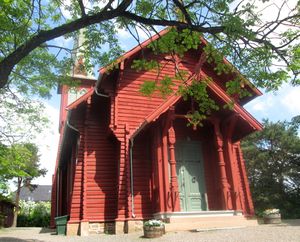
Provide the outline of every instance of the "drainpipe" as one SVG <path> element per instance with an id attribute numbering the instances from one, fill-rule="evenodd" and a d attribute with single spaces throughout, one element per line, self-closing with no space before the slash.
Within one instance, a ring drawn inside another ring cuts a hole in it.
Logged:
<path id="1" fill-rule="evenodd" d="M 134 192 L 133 175 L 133 151 L 134 139 L 142 130 L 142 129 L 149 123 L 145 120 L 141 126 L 134 132 L 130 139 L 130 173 L 131 173 L 130 175 L 131 197 L 132 217 L 134 218 L 136 217 L 135 213 L 134 200 Z"/>
<path id="2" fill-rule="evenodd" d="M 110 95 L 103 94 L 98 92 L 97 88 L 101 85 L 101 82 L 103 77 L 103 73 L 100 71 L 98 78 L 96 82 L 96 84 L 94 88 L 95 93 L 99 96 L 108 98 L 109 96 Z"/>
<path id="3" fill-rule="evenodd" d="M 133 148 L 134 142 L 134 138 L 133 136 L 130 140 L 130 174 L 131 196 L 131 200 L 132 214 L 132 218 L 135 218 L 136 217 L 135 213 L 134 200 L 134 192 L 133 175 Z"/>
<path id="4" fill-rule="evenodd" d="M 98 92 L 97 88 L 95 86 L 94 90 L 96 94 L 97 95 L 103 97 L 109 98 L 109 95 L 103 94 Z"/>
<path id="5" fill-rule="evenodd" d="M 69 121 L 68 119 L 66 123 L 69 128 L 79 133 L 79 130 L 77 129 L 69 123 Z"/>
<path id="6" fill-rule="evenodd" d="M 59 178 L 60 180 L 59 171 L 60 173 L 59 168 L 57 168 L 57 172 L 56 183 L 56 217 L 60 216 L 59 215 L 59 189 L 60 191 L 59 186 Z"/>

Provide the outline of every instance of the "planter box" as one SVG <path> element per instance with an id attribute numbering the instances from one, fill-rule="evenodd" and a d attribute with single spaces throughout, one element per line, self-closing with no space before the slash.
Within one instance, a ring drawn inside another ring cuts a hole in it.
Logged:
<path id="1" fill-rule="evenodd" d="M 156 238 L 161 237 L 164 233 L 165 235 L 165 227 L 164 225 L 162 226 L 145 226 L 143 227 L 144 233 L 144 237 L 147 238 Z"/>
<path id="2" fill-rule="evenodd" d="M 263 220 L 265 224 L 280 224 L 281 222 L 281 214 L 271 214 L 269 215 L 264 215 Z"/>

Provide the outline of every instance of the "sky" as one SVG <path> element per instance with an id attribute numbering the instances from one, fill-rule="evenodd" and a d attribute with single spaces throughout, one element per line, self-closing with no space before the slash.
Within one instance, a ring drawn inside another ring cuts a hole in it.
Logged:
<path id="1" fill-rule="evenodd" d="M 300 114 L 300 87 L 293 87 L 285 83 L 278 91 L 265 93 L 262 89 L 263 95 L 253 100 L 244 106 L 260 123 L 263 119 L 268 119 L 274 122 L 281 120 L 289 120 L 293 117 Z M 59 114 L 60 96 L 56 94 L 56 89 L 52 93 L 52 99 L 45 101 L 44 99 L 45 109 L 45 113 L 48 117 L 50 121 L 50 127 L 46 130 L 37 138 L 36 142 L 38 145 L 41 156 L 40 159 L 42 168 L 46 168 L 48 171 L 45 177 L 41 177 L 35 180 L 34 183 L 44 185 L 52 185 L 52 176 L 54 172 L 57 152 L 59 135 L 58 130 Z M 119 30 L 119 37 L 122 49 L 129 50 L 137 44 L 125 30 Z M 61 37 L 55 40 L 59 42 L 63 41 L 68 46 L 70 39 L 65 39 Z M 271 18 L 273 12 L 269 10 L 266 14 L 266 17 Z M 143 39 L 148 38 L 144 33 Z M 95 77 L 97 77 L 97 73 L 95 73 Z M 296 0 L 289 0 L 294 1 Z"/>

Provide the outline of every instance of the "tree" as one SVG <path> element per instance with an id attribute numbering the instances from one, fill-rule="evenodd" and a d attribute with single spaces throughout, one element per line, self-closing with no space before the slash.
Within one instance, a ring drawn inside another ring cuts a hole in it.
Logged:
<path id="1" fill-rule="evenodd" d="M 299 26 L 300 22 L 300 2 L 296 0 L 272 0 L 238 0 L 214 0 L 210 1 L 202 0 L 95 0 L 56 0 L 52 1 L 38 0 L 2 0 L 0 7 L 0 90 L 0 98 L 13 91 L 31 99 L 33 94 L 43 97 L 49 97 L 52 89 L 62 83 L 74 85 L 74 81 L 70 78 L 70 72 L 75 64 L 74 51 L 80 52 L 84 59 L 85 68 L 90 71 L 97 65 L 105 65 L 110 63 L 122 53 L 117 34 L 120 29 L 129 32 L 139 43 L 141 39 L 140 33 L 144 32 L 149 36 L 162 27 L 173 27 L 177 30 L 169 33 L 167 39 L 171 40 L 165 45 L 153 45 L 158 53 L 168 53 L 174 58 L 195 47 L 197 37 L 203 37 L 209 41 L 204 49 L 205 53 L 204 60 L 213 64 L 218 74 L 232 74 L 233 78 L 227 82 L 227 91 L 232 97 L 237 95 L 242 96 L 251 95 L 245 91 L 245 79 L 240 75 L 236 75 L 238 70 L 258 87 L 263 87 L 272 90 L 278 89 L 283 82 L 289 82 L 295 85 L 299 84 L 300 60 Z M 186 98 L 192 97 L 198 104 L 198 110 L 194 111 L 189 118 L 195 124 L 199 124 L 216 106 L 208 96 L 204 81 L 200 85 L 198 78 L 193 85 L 182 85 L 181 94 Z M 141 88 L 149 95 L 154 91 L 159 90 L 164 96 L 171 93 L 172 81 L 177 78 L 186 79 L 182 74 L 172 77 L 163 77 L 163 81 L 157 86 L 147 83 Z M 81 45 L 74 48 L 61 45 L 61 41 L 53 41 L 62 36 L 69 38 L 76 37 L 81 29 L 86 39 Z M 226 56 L 233 66 L 223 63 L 223 56 Z M 148 68 L 152 66 L 151 60 L 142 60 Z M 264 15 L 271 12 L 276 15 L 273 19 Z M 3 136 L 11 136 L 6 132 Z M 67 13 L 66 18 L 62 13 Z"/>
<path id="2" fill-rule="evenodd" d="M 248 174 L 253 196 L 255 206 L 258 212 L 268 208 L 280 208 L 284 217 L 295 218 L 300 217 L 300 143 L 300 139 L 298 135 L 300 116 L 296 116 L 291 122 L 284 121 L 284 122 L 279 121 L 274 123 L 267 120 L 263 122 L 264 127 L 263 131 L 252 134 L 242 143 L 243 150 L 248 170 Z"/>
<path id="3" fill-rule="evenodd" d="M 40 168 L 38 150 L 37 146 L 33 144 L 29 143 L 21 143 L 19 144 L 15 144 L 9 147 L 3 146 L 0 149 L 1 154 L 0 155 L 1 162 L 0 173 L 0 180 L 7 182 L 8 181 L 14 181 L 16 185 L 17 189 L 15 195 L 15 204 L 16 206 L 13 226 L 16 226 L 17 216 L 19 209 L 19 199 L 21 187 L 24 186 L 28 187 L 32 189 L 36 188 L 31 183 L 33 179 L 46 174 L 47 170 Z"/>
<path id="4" fill-rule="evenodd" d="M 215 0 L 211 1 L 201 0 L 127 0 L 119 1 L 115 0 L 97 1 L 72 0 L 68 1 L 5 0 L 1 2 L 0 21 L 1 25 L 0 44 L 0 88 L 13 84 L 23 93 L 37 93 L 43 96 L 47 96 L 51 88 L 62 81 L 61 76 L 66 76 L 73 59 L 65 57 L 60 59 L 62 52 L 71 54 L 73 50 L 67 47 L 55 44 L 50 41 L 62 36 L 69 37 L 77 33 L 81 29 L 85 28 L 85 51 L 86 65 L 90 68 L 96 64 L 106 64 L 117 57 L 121 52 L 116 35 L 119 29 L 125 29 L 139 41 L 139 28 L 147 33 L 156 31 L 155 27 L 173 26 L 179 29 L 188 29 L 205 37 L 212 45 L 207 51 L 218 63 L 222 62 L 221 56 L 226 56 L 247 77 L 259 86 L 275 89 L 279 87 L 282 82 L 289 80 L 294 84 L 299 84 L 300 56 L 299 34 L 300 1 L 282 0 L 280 5 L 268 0 L 253 1 Z M 257 4 L 263 4 L 277 14 L 274 19 L 268 19 L 260 14 L 262 10 L 257 10 Z M 67 19 L 61 14 L 67 11 L 69 15 Z M 104 54 L 103 50 L 109 46 L 109 51 Z"/>
<path id="5" fill-rule="evenodd" d="M 25 142 L 29 140 L 33 140 L 37 134 L 40 134 L 43 130 L 47 128 L 49 122 L 47 118 L 44 113 L 44 105 L 39 101 L 31 99 L 27 97 L 23 97 L 19 95 L 16 95 L 13 91 L 9 90 L 0 89 L 0 104 L 1 102 L 0 111 L 0 144 L 7 145 L 11 145 L 16 143 Z"/>

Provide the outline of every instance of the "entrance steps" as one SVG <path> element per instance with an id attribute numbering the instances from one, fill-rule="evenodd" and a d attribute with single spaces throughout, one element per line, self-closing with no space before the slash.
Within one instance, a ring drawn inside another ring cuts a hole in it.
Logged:
<path id="1" fill-rule="evenodd" d="M 167 232 L 174 231 L 195 230 L 210 229 L 231 228 L 236 227 L 257 226 L 258 224 L 257 219 L 248 219 L 243 216 L 241 212 L 238 212 L 230 210 L 224 211 L 210 211 L 188 212 L 181 212 L 165 213 L 161 213 L 155 214 L 155 219 L 161 219 L 166 221 L 165 227 Z"/>

